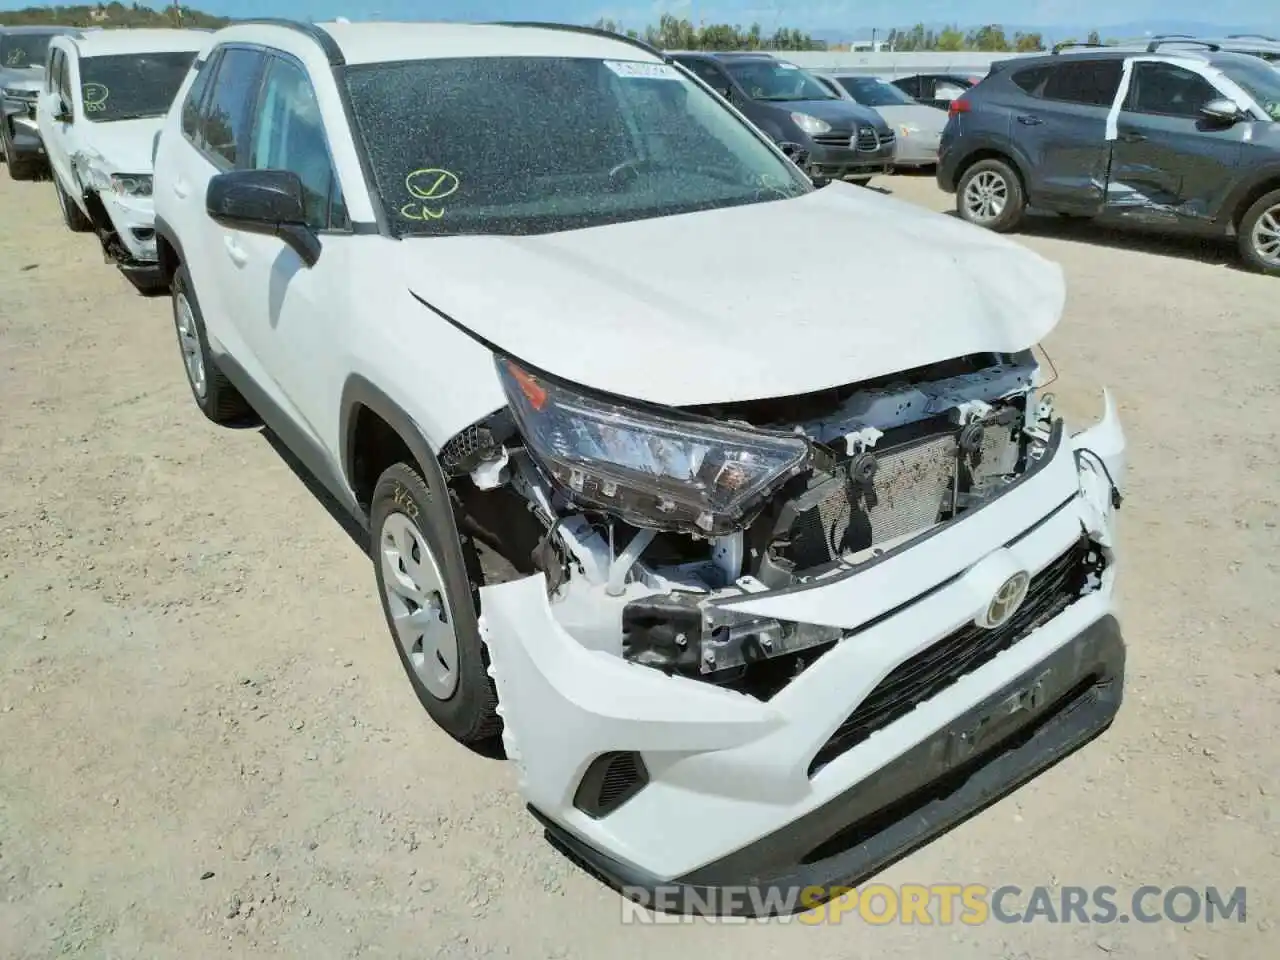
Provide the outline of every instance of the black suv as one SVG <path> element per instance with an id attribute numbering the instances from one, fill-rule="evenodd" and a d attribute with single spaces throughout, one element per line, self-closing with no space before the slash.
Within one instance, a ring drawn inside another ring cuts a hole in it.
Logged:
<path id="1" fill-rule="evenodd" d="M 1154 41 L 1142 51 L 1087 48 L 994 63 L 988 76 L 952 104 L 941 142 L 937 179 L 941 189 L 957 194 L 957 211 L 964 220 L 1001 232 L 1016 229 L 1028 206 L 1052 212 L 1168 231 L 1237 238 L 1243 259 L 1258 271 L 1280 276 L 1280 72 L 1258 57 L 1228 52 L 1209 42 L 1194 47 L 1179 39 L 1175 49 L 1164 49 L 1170 41 Z"/>
<path id="2" fill-rule="evenodd" d="M 668 54 L 726 99 L 777 144 L 796 144 L 807 156 L 807 169 L 810 174 L 865 183 L 874 175 L 892 173 L 897 137 L 878 112 L 835 95 L 818 80 L 795 65 L 765 54 L 677 52 Z"/>

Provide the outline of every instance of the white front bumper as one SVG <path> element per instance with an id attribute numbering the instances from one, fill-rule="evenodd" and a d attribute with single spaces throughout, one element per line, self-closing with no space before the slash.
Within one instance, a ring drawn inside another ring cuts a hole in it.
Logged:
<path id="1" fill-rule="evenodd" d="M 154 229 L 155 219 L 153 198 L 121 195 L 108 191 L 101 191 L 98 195 L 120 241 L 135 261 L 146 263 L 155 262 L 158 258 Z M 143 231 L 140 237 L 135 231 Z"/>
<path id="2" fill-rule="evenodd" d="M 1109 565 L 1101 586 L 1003 652 L 808 776 L 810 760 L 853 710 L 893 668 L 972 620 L 1011 571 L 1039 572 L 1079 541 L 1083 527 L 1102 547 L 1112 548 L 1111 478 L 1123 484 L 1124 438 L 1109 397 L 1103 422 L 1076 437 L 1064 437 L 1055 455 L 1001 497 L 857 573 L 823 586 L 759 594 L 737 608 L 778 619 L 839 626 L 852 632 L 767 702 L 701 682 L 675 677 L 582 646 L 558 623 L 541 575 L 481 589 L 481 632 L 489 649 L 504 722 L 507 752 L 520 769 L 520 787 L 530 805 L 577 840 L 644 875 L 665 879 L 681 877 L 752 843 L 836 798 L 1059 649 L 1112 610 L 1114 565 Z M 648 772 L 648 784 L 611 814 L 595 820 L 573 806 L 577 786 L 593 759 L 609 751 L 639 751 Z"/>

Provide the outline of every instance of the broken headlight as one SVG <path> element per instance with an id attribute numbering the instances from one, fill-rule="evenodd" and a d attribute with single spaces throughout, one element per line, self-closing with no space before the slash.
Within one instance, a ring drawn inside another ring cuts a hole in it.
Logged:
<path id="1" fill-rule="evenodd" d="M 530 372 L 501 356 L 495 360 L 516 421 L 531 454 L 577 503 L 607 511 L 636 526 L 719 536 L 738 528 L 769 492 L 808 463 L 809 443 L 801 437 L 732 426 L 635 403 L 624 405 Z"/>

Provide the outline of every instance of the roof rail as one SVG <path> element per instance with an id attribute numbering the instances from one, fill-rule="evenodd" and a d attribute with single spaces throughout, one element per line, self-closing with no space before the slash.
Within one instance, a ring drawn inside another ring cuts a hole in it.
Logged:
<path id="1" fill-rule="evenodd" d="M 1193 35 L 1187 34 L 1162 34 L 1154 35 L 1153 40 L 1187 39 L 1194 40 L 1198 38 Z"/>
<path id="2" fill-rule="evenodd" d="M 253 18 L 234 21 L 230 26 L 251 25 L 271 25 L 294 30 L 304 34 L 317 42 L 323 51 L 331 67 L 346 66 L 345 57 L 333 36 L 315 23 L 279 18 Z"/>
<path id="3" fill-rule="evenodd" d="M 665 61 L 670 59 L 667 55 L 645 41 L 595 27 L 555 22 L 527 21 L 493 21 L 492 25 L 521 28 L 528 27 L 576 33 L 610 39 L 631 45 Z"/>
<path id="4" fill-rule="evenodd" d="M 1232 34 L 1228 35 L 1227 39 L 1234 40 L 1253 39 L 1260 40 L 1272 43 L 1280 43 L 1280 40 L 1270 36 L 1259 34 L 1244 33 L 1246 34 Z"/>
<path id="5" fill-rule="evenodd" d="M 1172 38 L 1168 39 L 1154 39 L 1148 45 L 1146 49 L 1146 53 L 1155 53 L 1163 44 L 1191 45 L 1200 46 L 1205 48 L 1211 52 L 1218 52 L 1222 49 L 1218 44 L 1210 42 L 1193 39 Z"/>
<path id="6" fill-rule="evenodd" d="M 1079 41 L 1064 41 L 1054 45 L 1051 49 L 1051 54 L 1057 54 L 1066 49 L 1081 47 L 1082 48 L 1103 48 L 1105 45 L 1101 43 L 1085 42 Z"/>

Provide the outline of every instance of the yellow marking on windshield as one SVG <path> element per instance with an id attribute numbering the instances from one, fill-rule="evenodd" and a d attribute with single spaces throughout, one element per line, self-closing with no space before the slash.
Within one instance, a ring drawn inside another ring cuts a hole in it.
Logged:
<path id="1" fill-rule="evenodd" d="M 82 85 L 82 93 L 86 112 L 100 112 L 106 109 L 106 102 L 109 96 L 109 89 L 103 84 L 90 82 Z"/>
<path id="2" fill-rule="evenodd" d="M 400 214 L 407 219 L 421 221 L 442 219 L 445 211 L 444 206 L 438 203 L 456 192 L 460 184 L 458 176 L 452 172 L 441 168 L 423 168 L 409 173 L 405 179 L 405 188 L 415 198 L 400 207 Z"/>

